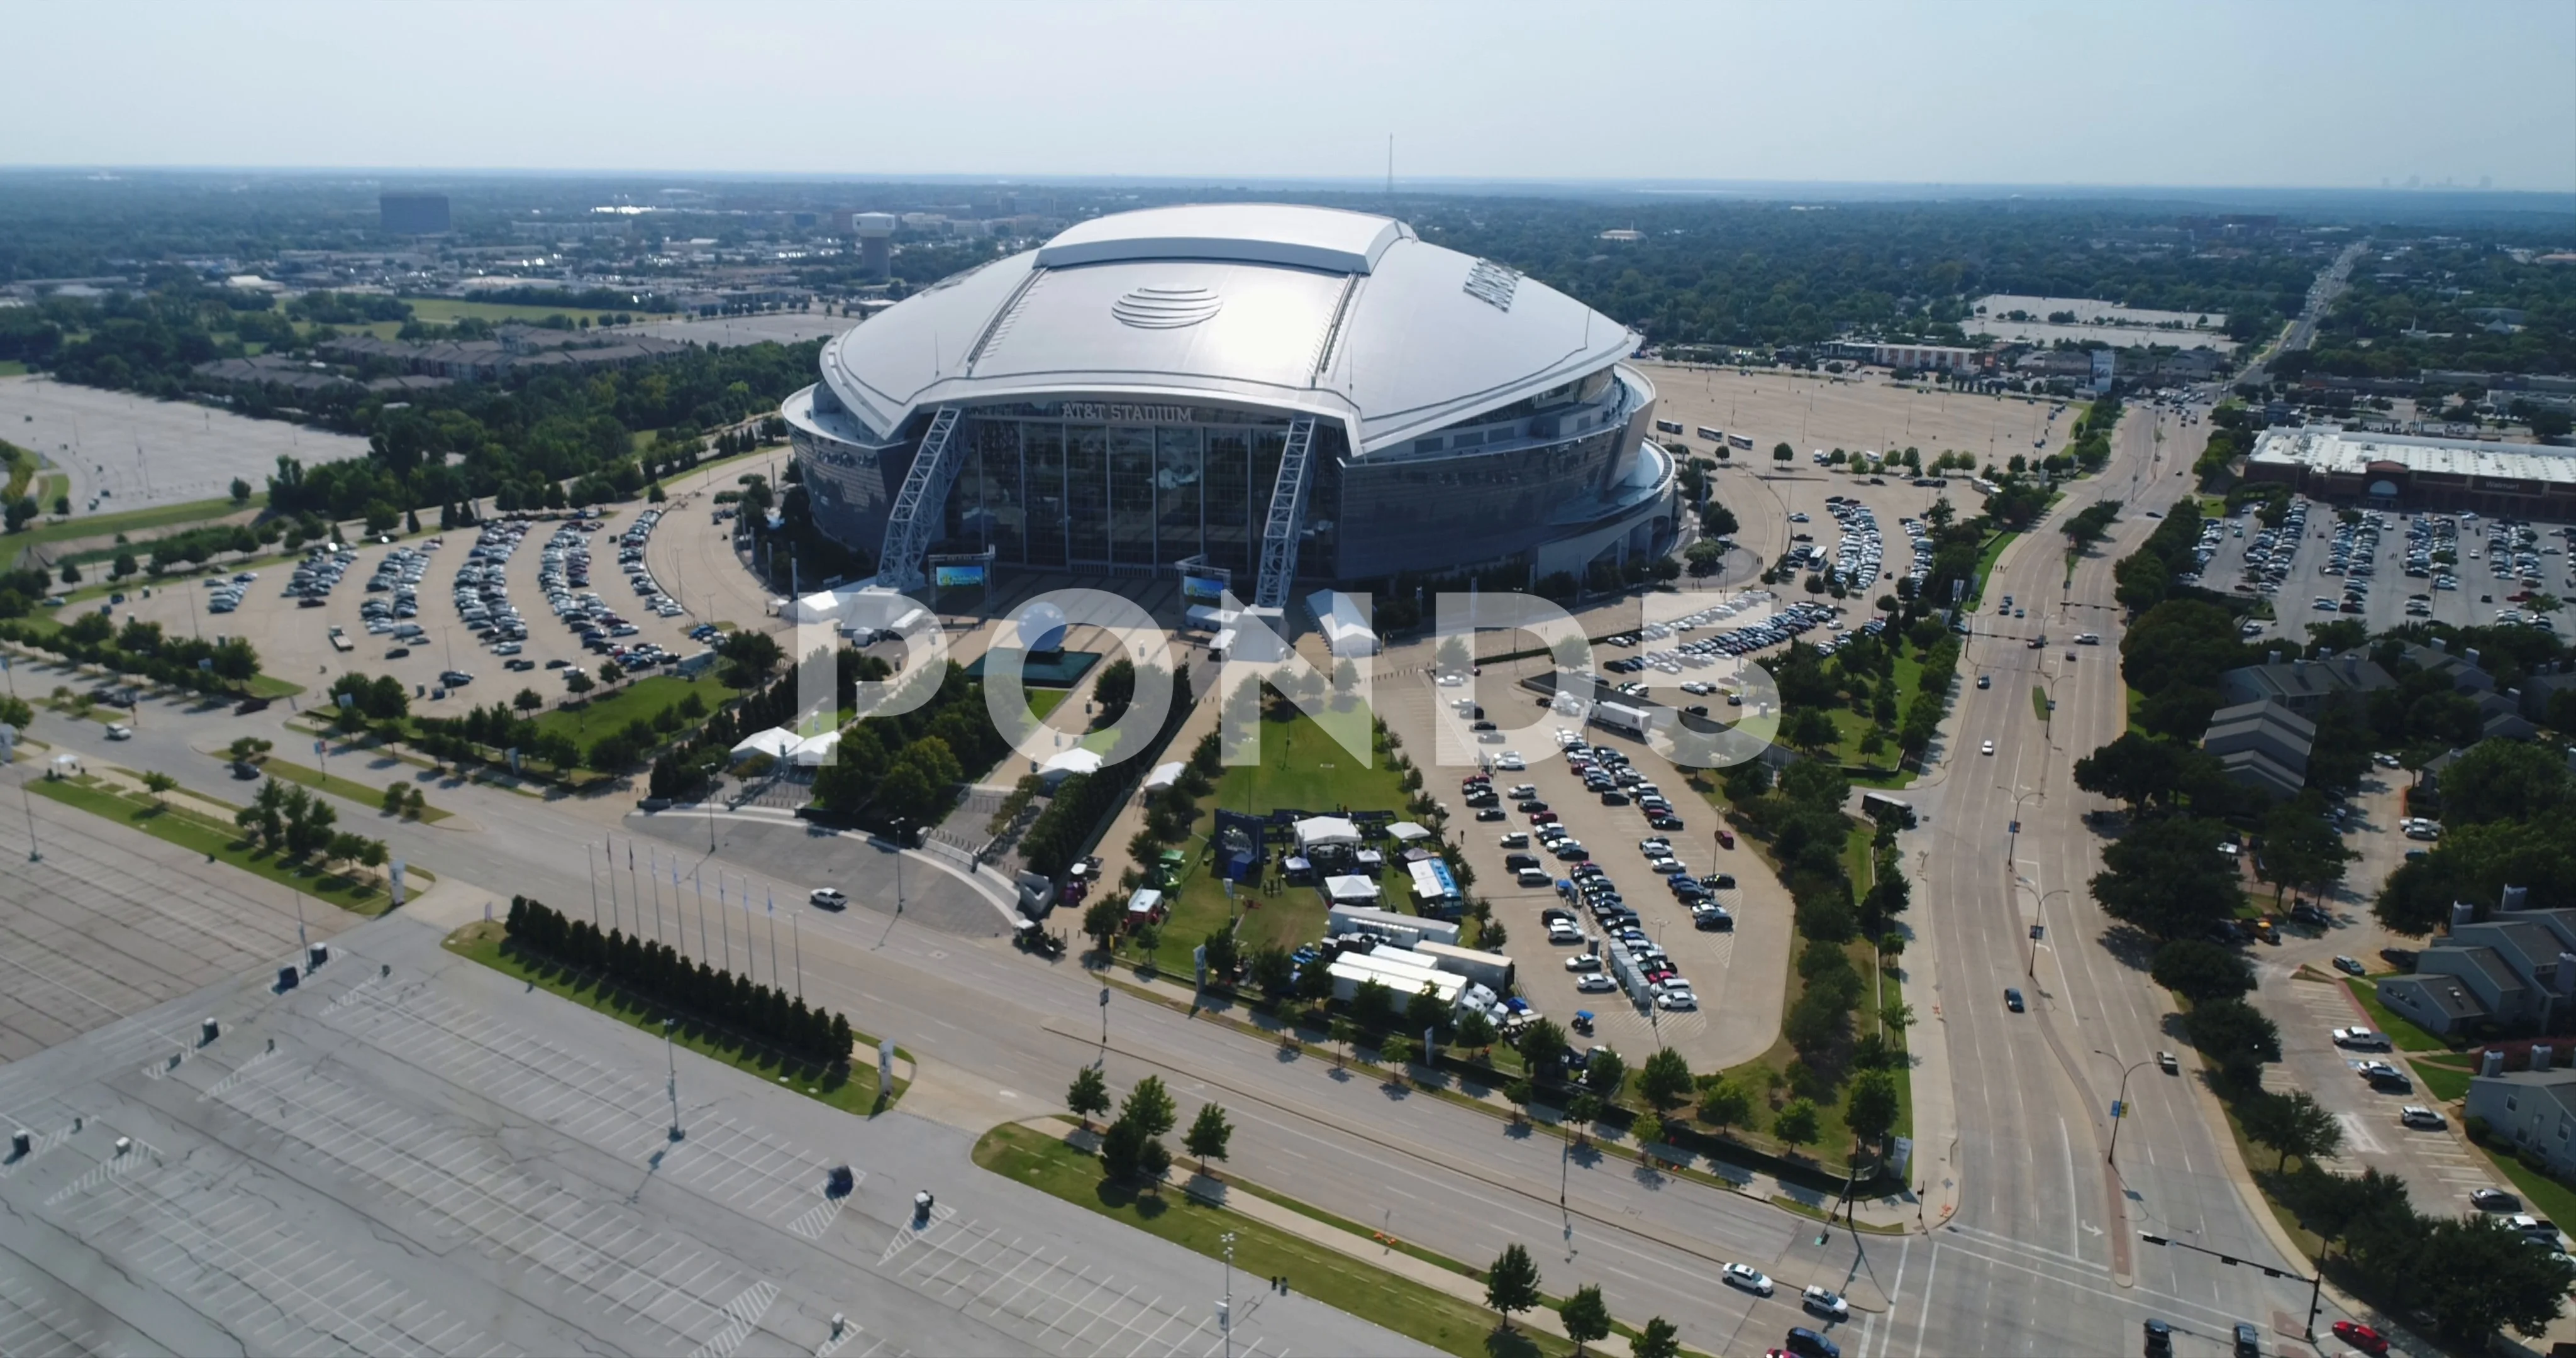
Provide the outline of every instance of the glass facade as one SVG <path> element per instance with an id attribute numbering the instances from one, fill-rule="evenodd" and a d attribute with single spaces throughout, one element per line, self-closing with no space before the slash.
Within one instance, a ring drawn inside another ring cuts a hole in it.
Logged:
<path id="1" fill-rule="evenodd" d="M 971 417 L 974 456 L 948 496 L 945 551 L 993 549 L 999 561 L 1042 569 L 1156 570 L 1196 556 L 1243 576 L 1257 569 L 1261 535 L 1286 440 L 1286 420 L 1212 408 L 1065 403 L 981 409 Z M 1623 421 L 1543 444 L 1445 446 L 1434 454 L 1413 443 L 1396 454 L 1353 460 L 1340 426 L 1319 421 L 1299 575 L 1359 579 L 1510 556 L 1584 521 L 1587 505 L 1607 512 L 1627 430 Z"/>

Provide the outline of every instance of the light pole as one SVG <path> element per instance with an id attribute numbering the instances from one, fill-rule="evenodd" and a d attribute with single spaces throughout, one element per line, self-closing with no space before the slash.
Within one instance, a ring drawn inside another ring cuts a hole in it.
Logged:
<path id="1" fill-rule="evenodd" d="M 1231 1358 L 1231 1272 L 1236 1236 L 1235 1232 L 1225 1232 L 1221 1236 L 1225 1269 L 1224 1299 L 1222 1305 L 1220 1327 L 1224 1337 L 1224 1352 L 1227 1358 Z"/>
<path id="2" fill-rule="evenodd" d="M 684 1138 L 685 1133 L 681 1125 L 680 1113 L 676 1090 L 676 1061 L 672 1035 L 673 1019 L 665 1016 L 663 1023 L 666 1040 L 666 1060 L 668 1064 L 668 1089 L 672 1113 L 672 1120 L 667 1134 L 669 1141 L 676 1143 Z"/>
<path id="3" fill-rule="evenodd" d="M 2183 1241 L 2142 1231 L 2138 1237 L 2145 1243 L 2190 1250 L 2219 1259 L 2225 1265 L 2257 1268 L 2269 1278 L 2308 1282 L 2311 1287 L 2311 1300 L 2304 1336 L 2308 1342 L 2315 1343 L 2315 1319 L 2321 1307 L 2322 1268 L 2319 1260 L 2316 1275 L 2304 1277 L 2291 1271 L 2273 1268 Z"/>
<path id="4" fill-rule="evenodd" d="M 2114 1114 L 2112 1120 L 2112 1134 L 2106 1152 L 2106 1163 L 2116 1168 L 2116 1144 L 2119 1131 L 2128 1107 L 2125 1096 L 2128 1080 L 2137 1070 L 2155 1062 L 2150 1058 L 2130 1065 L 2123 1071 L 2119 1092 L 2115 1097 Z M 2094 1048 L 2096 1054 L 2108 1057 L 2116 1062 L 2118 1058 L 2111 1053 Z"/>
<path id="5" fill-rule="evenodd" d="M 2045 901 L 2051 896 L 2070 893 L 2070 888 L 2061 888 L 2045 893 L 2040 896 L 2031 931 L 2031 945 L 2029 966 L 2026 971 L 2026 977 L 2035 981 L 2036 951 L 2044 930 L 2044 913 Z"/>

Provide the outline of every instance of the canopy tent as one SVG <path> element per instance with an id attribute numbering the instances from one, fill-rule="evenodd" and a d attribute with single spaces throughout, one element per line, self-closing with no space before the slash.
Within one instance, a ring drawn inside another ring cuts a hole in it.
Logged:
<path id="1" fill-rule="evenodd" d="M 1094 751 L 1078 747 L 1054 755 L 1040 766 L 1039 775 L 1050 787 L 1075 774 L 1089 775 L 1098 772 L 1104 763 L 1102 756 Z"/>
<path id="2" fill-rule="evenodd" d="M 834 752 L 842 737 L 842 732 L 833 731 L 799 740 L 786 754 L 787 761 L 799 768 L 816 768 L 831 762 Z"/>
<path id="3" fill-rule="evenodd" d="M 1189 606 L 1185 611 L 1185 625 L 1192 628 L 1214 631 L 1224 629 L 1236 620 L 1239 615 L 1237 611 L 1203 604 Z"/>
<path id="4" fill-rule="evenodd" d="M 782 727 L 760 731 L 736 743 L 731 749 L 730 762 L 738 763 L 755 755 L 766 755 L 774 759 L 783 759 L 802 741 L 794 732 Z"/>
<path id="5" fill-rule="evenodd" d="M 1334 845 L 1356 846 L 1360 841 L 1360 834 L 1352 821 L 1339 817 L 1312 817 L 1296 821 L 1293 828 L 1297 843 L 1301 850 Z"/>
<path id="6" fill-rule="evenodd" d="M 1176 786 L 1186 768 L 1183 762 L 1175 761 L 1156 766 L 1143 781 L 1142 788 L 1148 793 Z"/>
<path id="7" fill-rule="evenodd" d="M 891 589 L 877 586 L 870 580 L 798 596 L 782 613 L 789 621 L 800 624 L 829 625 L 845 631 L 902 632 L 926 618 L 926 613 L 909 597 Z"/>
<path id="8" fill-rule="evenodd" d="M 1407 843 L 1430 838 L 1432 833 L 1426 828 L 1412 822 L 1394 822 L 1387 827 L 1388 835 L 1398 841 Z"/>
<path id="9" fill-rule="evenodd" d="M 1329 901 L 1335 904 L 1367 904 L 1378 900 L 1379 888 L 1372 879 L 1353 875 L 1327 877 L 1324 883 L 1324 890 Z"/>

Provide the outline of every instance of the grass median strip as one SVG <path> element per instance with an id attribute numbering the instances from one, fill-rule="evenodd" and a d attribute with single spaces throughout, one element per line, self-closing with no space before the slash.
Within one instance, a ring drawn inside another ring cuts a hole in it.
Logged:
<path id="1" fill-rule="evenodd" d="M 1330 1247 L 1177 1191 L 1147 1191 L 1107 1181 L 1096 1158 L 1047 1133 L 1013 1123 L 989 1131 L 973 1151 L 977 1165 L 1211 1258 L 1224 1257 L 1223 1234 L 1234 1234 L 1234 1266 L 1255 1278 L 1285 1275 L 1294 1289 L 1365 1320 L 1462 1358 L 1500 1358 L 1504 1355 L 1571 1354 L 1570 1342 L 1520 1326 L 1502 1334 L 1497 1313 L 1372 1265 Z"/>
<path id="2" fill-rule="evenodd" d="M 245 841 L 235 826 L 177 806 L 160 803 L 147 794 L 123 792 L 90 780 L 45 778 L 27 783 L 30 792 L 129 826 L 164 841 L 223 862 L 361 915 L 381 915 L 391 907 L 388 893 L 372 882 L 328 871 L 304 860 L 284 860 Z M 407 870 L 407 880 L 416 893 L 431 876 L 415 868 Z"/>
<path id="3" fill-rule="evenodd" d="M 866 1118 L 899 1100 L 910 1082 L 900 1076 L 880 1106 L 877 1070 L 872 1058 L 878 1039 L 858 1033 L 853 1047 L 861 1054 L 840 1071 L 826 1071 L 693 1015 L 551 961 L 535 958 L 508 944 L 503 924 L 497 921 L 475 921 L 447 937 L 442 944 L 451 952 L 642 1030 L 660 1035 L 665 1017 L 673 1018 L 672 1037 L 676 1044 L 718 1062 L 804 1094 L 834 1108 Z M 898 1047 L 897 1054 L 908 1062 L 912 1056 Z"/>
<path id="4" fill-rule="evenodd" d="M 326 792 L 361 805 L 381 807 L 385 796 L 383 788 L 372 788 L 356 781 L 269 756 L 259 760 L 256 765 L 260 772 L 279 780 Z M 449 819 L 453 812 L 423 805 L 416 818 L 425 823 L 433 824 Z"/>

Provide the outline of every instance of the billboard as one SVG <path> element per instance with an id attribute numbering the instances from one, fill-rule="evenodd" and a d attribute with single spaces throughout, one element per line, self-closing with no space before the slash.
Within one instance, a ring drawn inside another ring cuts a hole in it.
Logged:
<path id="1" fill-rule="evenodd" d="M 938 565 L 933 568 L 935 586 L 939 588 L 980 587 L 986 583 L 986 566 L 980 562 L 966 564 Z"/>
<path id="2" fill-rule="evenodd" d="M 1187 602 L 1214 605 L 1221 604 L 1229 581 L 1224 577 L 1190 574 L 1185 574 L 1181 577 L 1183 597 Z"/>

